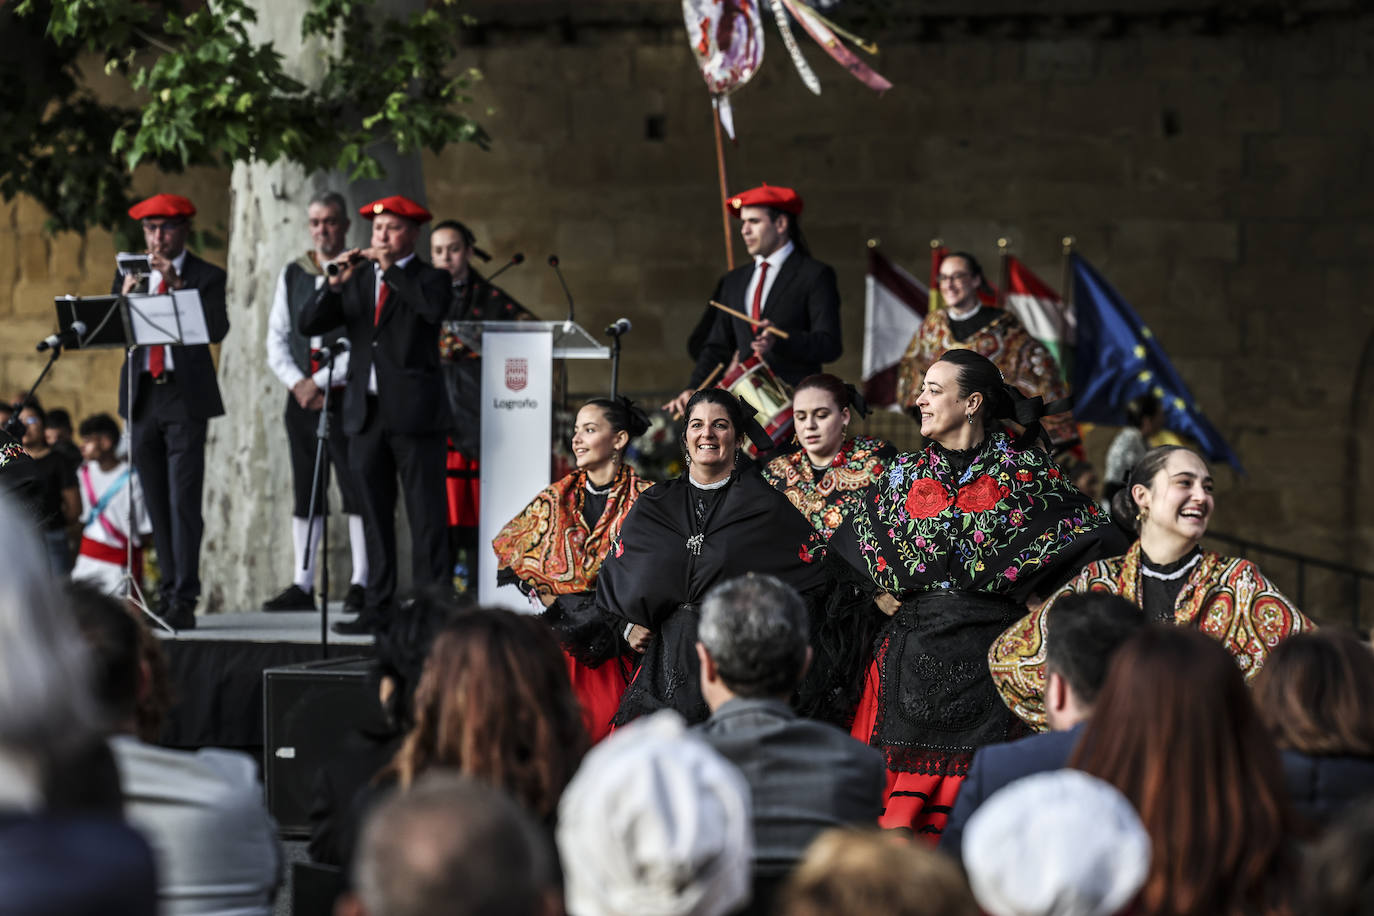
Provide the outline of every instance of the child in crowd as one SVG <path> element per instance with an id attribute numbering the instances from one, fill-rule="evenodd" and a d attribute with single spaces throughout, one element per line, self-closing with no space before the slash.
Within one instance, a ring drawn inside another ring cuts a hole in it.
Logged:
<path id="1" fill-rule="evenodd" d="M 72 579 L 88 581 L 112 595 L 120 590 L 129 541 L 130 499 L 132 495 L 135 530 L 132 571 L 139 580 L 142 566 L 140 544 L 151 529 L 138 480 L 126 463 L 115 455 L 121 434 L 117 423 L 109 414 L 101 413 L 87 418 L 80 425 L 81 451 L 85 460 L 77 474 L 82 504 L 82 540 Z"/>

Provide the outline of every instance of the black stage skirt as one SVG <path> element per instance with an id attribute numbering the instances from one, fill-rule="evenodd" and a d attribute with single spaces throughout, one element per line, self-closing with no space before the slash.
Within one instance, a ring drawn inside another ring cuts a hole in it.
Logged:
<path id="1" fill-rule="evenodd" d="M 699 663 L 695 648 L 700 617 L 699 606 L 695 604 L 681 604 L 664 619 L 641 659 L 639 668 L 623 697 L 613 721 L 617 727 L 664 708 L 675 709 L 691 725 L 708 719 L 709 709 L 701 695 Z"/>

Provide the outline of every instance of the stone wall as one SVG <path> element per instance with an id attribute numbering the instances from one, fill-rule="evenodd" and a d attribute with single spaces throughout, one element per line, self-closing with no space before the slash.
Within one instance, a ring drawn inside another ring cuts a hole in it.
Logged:
<path id="1" fill-rule="evenodd" d="M 1070 28 L 1031 30 L 1040 37 L 1000 37 L 995 27 L 886 42 L 875 66 L 897 86 L 879 98 L 801 38 L 825 91 L 816 98 L 802 87 L 771 24 L 764 70 L 734 98 L 739 141 L 725 152 L 732 190 L 764 182 L 796 185 L 806 197 L 805 228 L 815 254 L 838 268 L 845 305 L 846 353 L 836 370 L 855 378 L 860 370 L 865 240 L 878 237 L 891 258 L 924 273 L 930 238 L 975 251 L 992 270 L 998 236 L 1051 286 L 1061 283 L 1060 237 L 1073 234 L 1079 250 L 1134 303 L 1248 468 L 1246 478 L 1218 468 L 1216 529 L 1368 568 L 1374 567 L 1374 407 L 1367 390 L 1374 374 L 1374 307 L 1364 292 L 1374 283 L 1370 111 L 1374 73 L 1374 16 L 1346 14 L 1222 29 L 1214 35 L 1149 23 L 1095 35 Z M 669 12 L 552 28 L 538 19 L 492 23 L 458 58 L 487 76 L 476 95 L 495 143 L 489 152 L 462 146 L 424 159 L 430 205 L 437 215 L 463 218 L 500 263 L 517 250 L 528 258 L 499 282 L 546 318 L 567 310 L 546 255 L 559 254 L 583 324 L 596 330 L 623 314 L 631 318 L 621 385 L 631 392 L 668 392 L 681 386 L 690 370 L 682 344 L 724 264 L 709 102 L 669 3 Z M 49 240 L 40 233 L 41 215 L 22 203 L 0 212 L 0 392 L 15 389 L 39 367 L 29 347 L 49 329 L 52 293 L 104 290 L 112 247 L 107 236 Z M 46 398 L 84 412 L 112 407 L 116 357 L 65 357 Z M 228 196 L 223 175 L 169 178 L 169 189 L 189 191 L 209 217 L 227 225 Z M 571 390 L 588 393 L 609 383 L 605 365 L 573 363 Z M 1347 588 L 1321 586 L 1319 614 L 1339 617 L 1352 596 Z"/>

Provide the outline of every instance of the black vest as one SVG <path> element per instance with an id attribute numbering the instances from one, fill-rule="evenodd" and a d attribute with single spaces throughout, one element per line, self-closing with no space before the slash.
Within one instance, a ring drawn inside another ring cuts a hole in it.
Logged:
<path id="1" fill-rule="evenodd" d="M 297 368 L 307 376 L 311 374 L 310 361 L 310 338 L 296 331 L 299 315 L 307 302 L 314 296 L 319 272 L 312 272 L 303 267 L 301 261 L 297 259 L 285 268 L 285 278 L 288 312 L 292 331 L 289 336 L 290 351 Z M 328 346 L 343 336 L 346 330 L 342 325 L 322 337 L 322 344 Z"/>

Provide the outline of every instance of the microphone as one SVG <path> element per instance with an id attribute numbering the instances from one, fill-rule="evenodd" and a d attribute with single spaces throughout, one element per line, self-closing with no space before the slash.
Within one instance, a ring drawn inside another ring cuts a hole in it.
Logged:
<path id="1" fill-rule="evenodd" d="M 516 252 L 507 263 L 486 278 L 488 282 L 494 279 L 509 268 L 523 263 L 525 257 L 524 253 Z"/>
<path id="2" fill-rule="evenodd" d="M 311 351 L 311 357 L 321 363 L 327 363 L 333 361 L 337 356 L 350 351 L 350 341 L 346 338 L 340 338 L 331 344 Z"/>
<path id="3" fill-rule="evenodd" d="M 568 301 L 568 314 L 566 320 L 571 324 L 574 320 L 574 305 L 573 298 L 559 267 L 560 262 L 557 254 L 550 254 L 548 257 L 548 263 L 554 270 L 557 275 L 566 297 Z"/>
<path id="4" fill-rule="evenodd" d="M 73 321 L 68 330 L 47 337 L 36 346 L 36 352 L 43 352 L 49 349 L 59 349 L 79 344 L 81 337 L 87 332 L 87 326 L 83 321 Z"/>
<path id="5" fill-rule="evenodd" d="M 618 337 L 629 332 L 632 328 L 632 322 L 627 318 L 621 317 L 605 329 L 604 333 L 612 337 Z"/>

